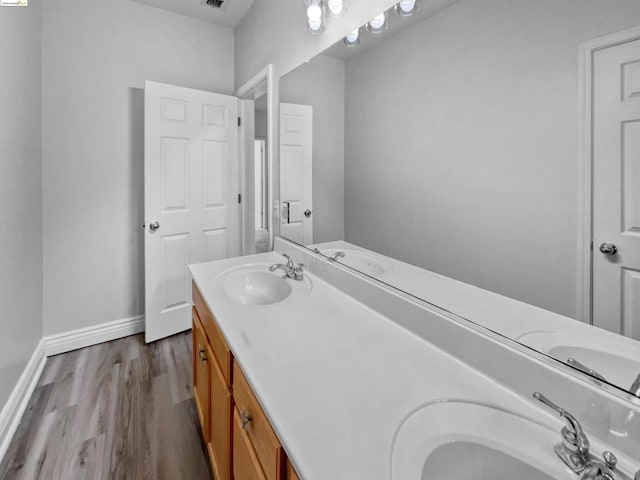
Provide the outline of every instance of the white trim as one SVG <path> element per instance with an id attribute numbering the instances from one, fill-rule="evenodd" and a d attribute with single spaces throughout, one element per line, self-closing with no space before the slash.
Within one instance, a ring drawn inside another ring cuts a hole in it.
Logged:
<path id="1" fill-rule="evenodd" d="M 47 360 L 44 350 L 44 339 L 41 339 L 31 357 L 6 403 L 0 412 L 0 462 L 1 462 L 19 425 L 26 408 L 36 386 Z"/>
<path id="2" fill-rule="evenodd" d="M 577 319 L 589 324 L 593 324 L 592 311 L 592 251 L 591 247 L 592 239 L 592 168 L 593 142 L 592 108 L 593 90 L 592 80 L 593 68 L 593 55 L 596 51 L 623 43 L 640 39 L 640 26 L 599 37 L 585 42 L 580 45 L 579 88 L 579 147 L 580 145 L 578 168 L 578 213 L 577 286 L 577 304 L 576 313 Z"/>
<path id="3" fill-rule="evenodd" d="M 268 198 L 268 203 L 270 211 L 268 226 L 269 234 L 269 246 L 271 251 L 273 248 L 274 237 L 280 232 L 274 232 L 274 228 L 279 228 L 279 223 L 274 220 L 274 199 L 279 197 L 279 183 L 275 184 L 275 179 L 279 177 L 278 167 L 279 163 L 279 149 L 275 147 L 279 144 L 278 138 L 279 128 L 279 105 L 278 84 L 274 80 L 275 76 L 273 64 L 269 64 L 243 85 L 236 90 L 236 96 L 241 99 L 251 98 L 255 98 L 255 95 L 262 96 L 266 87 L 267 101 L 267 142 L 268 154 L 267 158 L 268 164 L 268 183 L 269 187 Z"/>
<path id="4" fill-rule="evenodd" d="M 55 355 L 117 339 L 141 333 L 145 331 L 144 315 L 118 320 L 84 328 L 50 336 L 44 337 L 44 352 L 47 357 Z"/>

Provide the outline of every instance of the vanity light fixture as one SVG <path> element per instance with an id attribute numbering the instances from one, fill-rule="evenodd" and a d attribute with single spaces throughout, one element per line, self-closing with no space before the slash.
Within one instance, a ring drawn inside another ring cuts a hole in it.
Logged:
<path id="1" fill-rule="evenodd" d="M 369 32 L 374 33 L 378 33 L 383 31 L 388 28 L 388 20 L 387 13 L 383 12 L 375 17 L 367 23 L 366 27 Z"/>
<path id="2" fill-rule="evenodd" d="M 346 7 L 345 0 L 326 0 L 326 9 L 329 15 L 335 17 L 343 15 L 346 11 Z"/>
<path id="3" fill-rule="evenodd" d="M 346 46 L 351 47 L 353 47 L 359 45 L 361 41 L 360 36 L 360 32 L 359 28 L 350 33 L 346 36 L 344 37 L 343 42 Z"/>
<path id="4" fill-rule="evenodd" d="M 315 34 L 319 34 L 323 32 L 325 28 L 325 16 L 323 6 L 323 0 L 306 0 L 307 8 L 307 29 L 310 33 Z"/>
<path id="5" fill-rule="evenodd" d="M 395 7 L 395 11 L 398 15 L 403 16 L 410 16 L 418 12 L 420 8 L 420 5 L 417 0 L 401 0 Z"/>

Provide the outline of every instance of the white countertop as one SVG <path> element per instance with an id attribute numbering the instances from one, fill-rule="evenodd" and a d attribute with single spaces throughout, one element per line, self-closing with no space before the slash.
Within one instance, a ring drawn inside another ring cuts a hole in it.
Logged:
<path id="1" fill-rule="evenodd" d="M 281 263 L 282 257 L 274 252 L 189 266 L 191 273 L 208 306 L 216 317 L 235 359 L 239 363 L 297 471 L 304 480 L 388 479 L 393 441 L 401 422 L 419 407 L 436 400 L 451 399 L 490 403 L 540 419 L 552 425 L 560 425 L 532 402 L 519 396 L 472 368 L 407 331 L 313 275 L 306 275 L 312 283 L 312 291 L 302 300 L 258 307 L 245 306 L 230 301 L 215 278 L 230 268 L 249 263 Z"/>

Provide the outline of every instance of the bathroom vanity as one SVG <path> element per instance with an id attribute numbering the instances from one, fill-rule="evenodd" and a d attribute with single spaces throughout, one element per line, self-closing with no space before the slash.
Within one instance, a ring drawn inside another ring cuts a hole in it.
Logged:
<path id="1" fill-rule="evenodd" d="M 216 479 L 353 479 L 470 478 L 474 471 L 494 472 L 499 479 L 526 473 L 530 479 L 579 479 L 554 453 L 563 423 L 551 410 L 530 397 L 536 389 L 558 403 L 566 398 L 552 380 L 534 373 L 528 381 L 530 389 L 525 396 L 483 367 L 482 360 L 472 365 L 439 338 L 450 327 L 458 330 L 454 336 L 462 347 L 488 359 L 508 355 L 518 377 L 519 361 L 536 362 L 496 342 L 488 349 L 485 335 L 476 335 L 442 315 L 332 262 L 284 242 L 278 248 L 305 265 L 303 280 L 292 280 L 282 268 L 270 272 L 270 267 L 287 261 L 276 252 L 192 265 L 193 289 L 193 346 L 194 390 L 203 432 Z M 640 465 L 640 460 L 599 441 L 587 426 L 593 458 L 600 458 L 604 450 L 614 450 L 619 459 L 617 469 L 627 480 Z M 398 320 L 410 318 L 414 314 L 402 308 L 415 309 L 430 329 L 430 339 Z M 591 416 L 573 405 L 563 405 L 581 421 Z M 588 383 L 581 386 L 597 401 Z M 400 316 L 380 308 L 383 303 Z M 456 461 L 462 455 L 467 461 Z"/>
<path id="2" fill-rule="evenodd" d="M 215 478 L 222 480 L 241 479 L 290 480 L 298 478 L 290 464 L 268 418 L 263 411 L 221 332 L 216 320 L 197 287 L 193 284 L 193 378 L 194 396 L 201 424 L 202 432 L 208 451 Z"/>

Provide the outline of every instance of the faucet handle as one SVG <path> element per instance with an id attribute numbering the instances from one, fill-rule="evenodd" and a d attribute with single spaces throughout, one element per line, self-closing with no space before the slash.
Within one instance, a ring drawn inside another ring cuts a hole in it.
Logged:
<path id="1" fill-rule="evenodd" d="M 286 253 L 282 253 L 282 254 L 287 260 L 287 267 L 289 268 L 293 268 L 295 264 L 294 263 L 293 259 L 287 254 Z"/>
<path id="2" fill-rule="evenodd" d="M 543 395 L 538 392 L 534 392 L 532 396 L 533 396 L 533 398 L 539 401 L 551 409 L 555 411 L 561 416 L 563 415 L 564 410 Z"/>
<path id="3" fill-rule="evenodd" d="M 573 451 L 583 457 L 587 457 L 590 448 L 590 444 L 586 435 L 582 427 L 576 418 L 568 412 L 551 401 L 543 395 L 538 392 L 533 392 L 533 398 L 539 401 L 554 411 L 566 421 L 566 426 L 561 431 L 563 442 L 568 446 L 569 450 Z"/>

